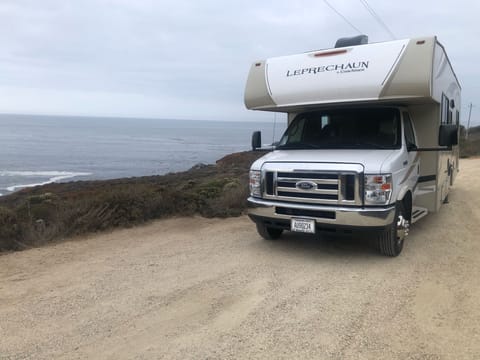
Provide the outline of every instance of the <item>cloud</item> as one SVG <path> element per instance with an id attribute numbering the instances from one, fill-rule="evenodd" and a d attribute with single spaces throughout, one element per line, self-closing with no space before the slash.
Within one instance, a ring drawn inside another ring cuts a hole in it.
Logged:
<path id="1" fill-rule="evenodd" d="M 0 101 L 0 111 L 84 114 L 88 115 L 111 114 L 129 116 L 214 118 L 256 118 L 266 116 L 253 112 L 246 112 L 243 107 L 243 89 L 250 64 L 257 59 L 331 47 L 338 37 L 354 35 L 355 31 L 321 1 L 247 1 L 226 3 L 216 0 L 195 1 L 191 0 L 164 1 L 142 0 L 92 0 L 74 1 L 52 0 L 3 0 L 0 5 L 0 84 L 2 93 L 7 95 L 10 102 Z M 432 1 L 420 2 L 411 0 L 395 3 L 370 0 L 370 4 L 398 38 L 435 34 L 446 47 L 451 60 L 463 86 L 466 101 L 476 101 L 480 92 L 478 85 L 480 76 L 475 64 L 478 52 L 474 44 L 480 5 L 469 1 L 441 4 Z M 372 41 L 387 41 L 390 37 L 358 1 L 328 0 Z"/>

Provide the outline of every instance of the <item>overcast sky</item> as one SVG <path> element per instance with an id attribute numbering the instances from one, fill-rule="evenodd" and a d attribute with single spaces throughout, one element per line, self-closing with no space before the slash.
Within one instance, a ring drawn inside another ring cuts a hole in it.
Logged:
<path id="1" fill-rule="evenodd" d="M 251 63 L 258 59 L 332 47 L 337 38 L 359 34 L 323 1 L 245 0 L 241 1 L 197 0 L 0 0 L 0 113 L 59 114 L 229 120 L 271 119 L 272 115 L 244 110 L 243 93 L 247 74 Z M 480 124 L 480 50 L 480 2 L 471 0 L 443 1 L 402 0 L 398 1 L 367 0 L 369 4 L 388 26 L 397 39 L 435 34 L 445 47 L 462 86 L 462 123 L 468 119 L 468 104 L 473 101 L 472 123 Z M 391 40 L 390 34 L 376 22 L 359 0 L 327 0 L 372 42 Z"/>

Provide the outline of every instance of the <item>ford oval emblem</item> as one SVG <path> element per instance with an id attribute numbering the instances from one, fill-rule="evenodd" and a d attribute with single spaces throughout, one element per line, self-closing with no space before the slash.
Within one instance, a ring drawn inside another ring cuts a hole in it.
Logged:
<path id="1" fill-rule="evenodd" d="M 317 188 L 317 184 L 311 181 L 300 181 L 296 183 L 296 187 L 297 189 L 306 190 L 310 190 L 315 189 Z"/>

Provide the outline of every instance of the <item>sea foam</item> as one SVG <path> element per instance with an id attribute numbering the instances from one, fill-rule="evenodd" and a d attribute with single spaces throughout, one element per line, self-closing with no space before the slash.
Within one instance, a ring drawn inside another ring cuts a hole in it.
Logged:
<path id="1" fill-rule="evenodd" d="M 15 185 L 7 187 L 6 188 L 7 191 L 12 192 L 24 188 L 46 185 L 47 184 L 80 176 L 87 176 L 92 175 L 91 173 L 83 172 L 52 171 L 0 171 L 0 176 L 5 177 L 10 177 L 8 176 L 17 177 L 34 177 L 36 178 L 43 177 L 47 178 L 47 180 L 39 182 Z"/>

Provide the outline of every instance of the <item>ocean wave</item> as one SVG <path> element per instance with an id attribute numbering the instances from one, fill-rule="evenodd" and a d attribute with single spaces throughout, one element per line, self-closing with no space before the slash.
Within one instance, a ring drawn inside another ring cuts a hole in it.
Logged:
<path id="1" fill-rule="evenodd" d="M 20 184 L 6 187 L 6 191 L 13 192 L 20 189 L 27 188 L 44 185 L 80 176 L 88 176 L 92 173 L 82 172 L 53 171 L 0 171 L 0 176 L 32 177 L 47 177 L 48 179 L 44 181 L 32 183 L 24 184 Z"/>
<path id="2" fill-rule="evenodd" d="M 15 176 L 38 177 L 45 177 L 68 176 L 73 177 L 76 176 L 82 176 L 91 175 L 91 173 L 81 172 L 56 171 L 0 171 L 0 176 Z"/>

